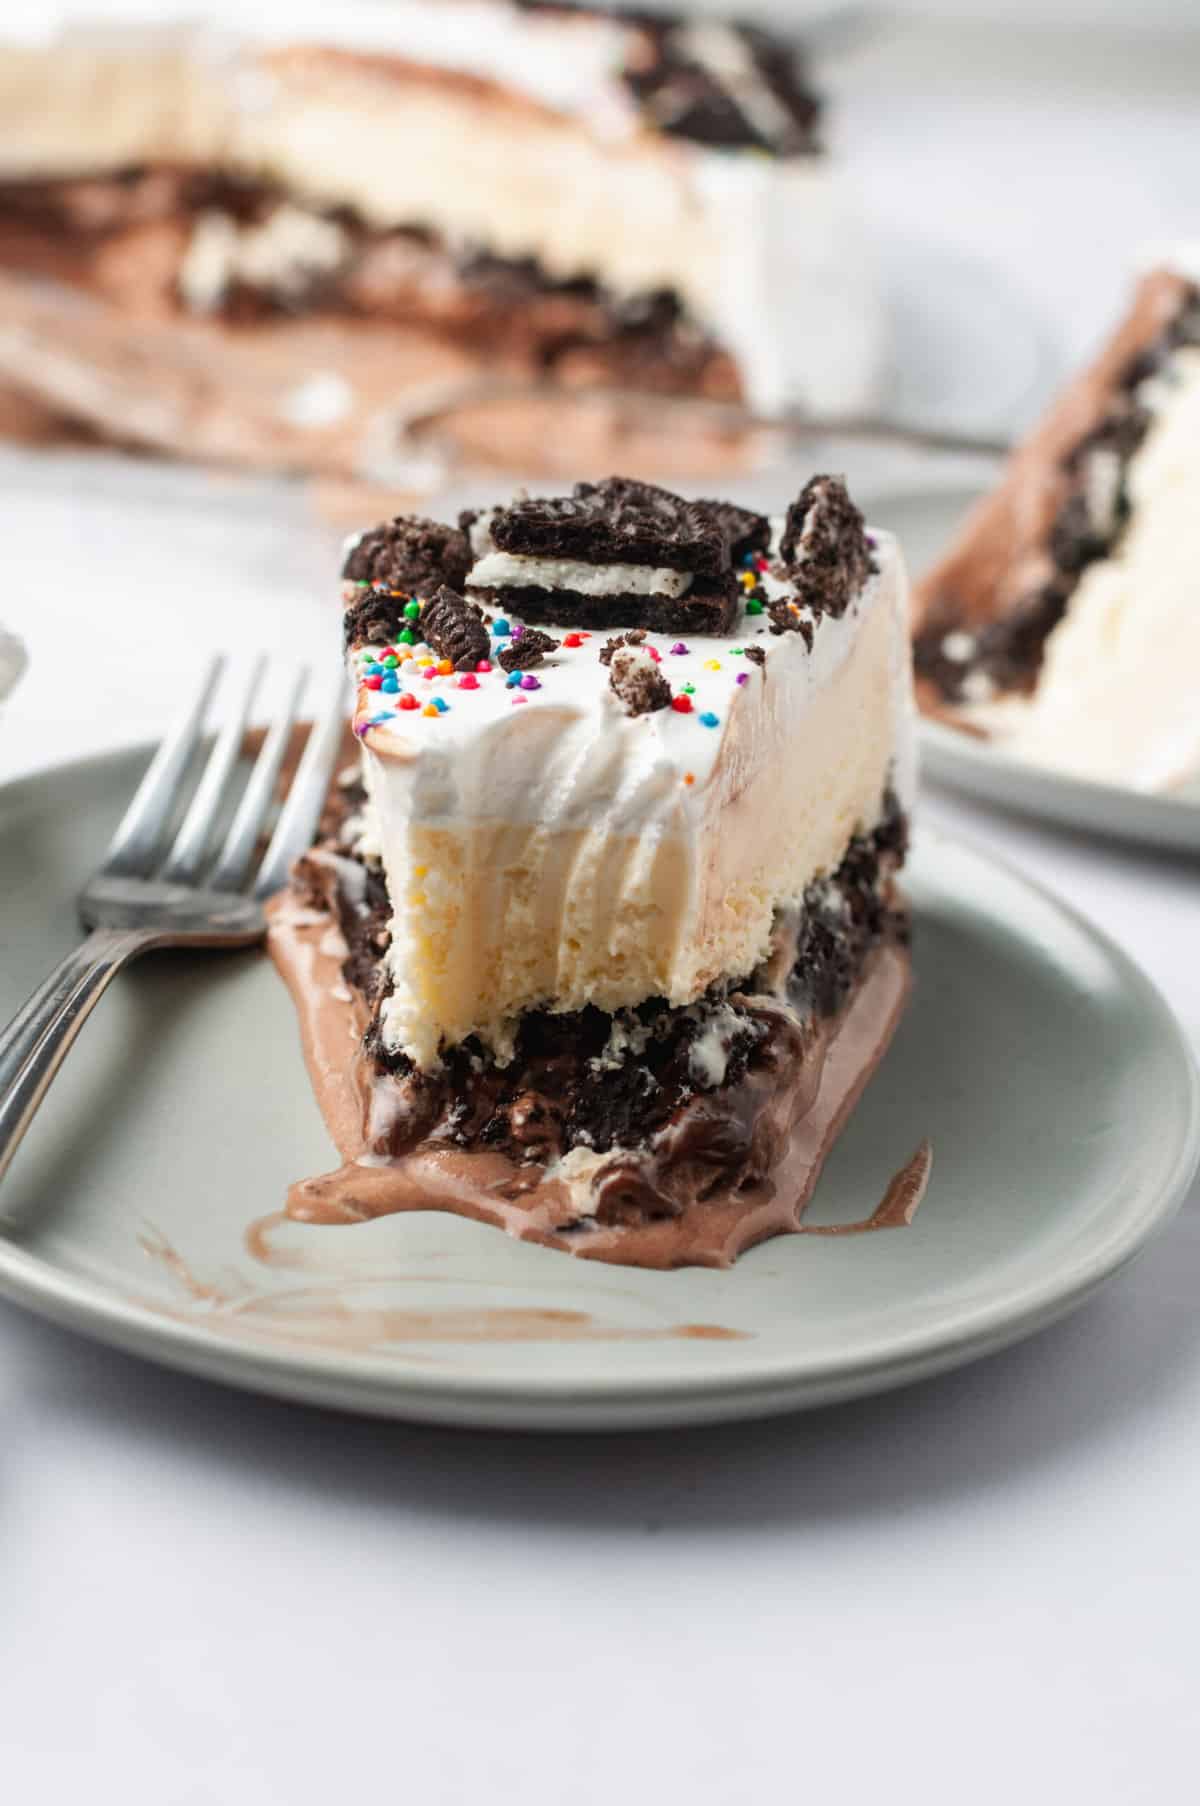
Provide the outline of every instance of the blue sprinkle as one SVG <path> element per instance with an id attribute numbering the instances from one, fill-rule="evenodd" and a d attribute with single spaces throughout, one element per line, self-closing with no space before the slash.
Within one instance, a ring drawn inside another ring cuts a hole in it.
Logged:
<path id="1" fill-rule="evenodd" d="M 701 724 L 708 728 L 716 728 L 719 724 L 719 716 L 711 711 L 707 711 L 699 714 L 698 719 Z"/>
<path id="2" fill-rule="evenodd" d="M 448 712 L 450 705 L 440 696 L 434 696 L 432 699 L 434 706 L 442 713 Z"/>
<path id="3" fill-rule="evenodd" d="M 370 717 L 366 725 L 369 727 L 375 727 L 395 718 L 395 711 L 385 711 L 374 714 Z"/>
<path id="4" fill-rule="evenodd" d="M 522 673 L 518 670 L 514 670 L 507 675 L 506 682 L 506 687 L 516 687 L 520 685 L 522 681 Z"/>
<path id="5" fill-rule="evenodd" d="M 390 672 L 383 680 L 380 686 L 381 691 L 385 693 L 394 694 L 401 688 L 397 677 Z"/>
<path id="6" fill-rule="evenodd" d="M 365 670 L 365 675 L 384 675 L 386 670 L 380 662 L 371 662 L 366 665 Z"/>
<path id="7" fill-rule="evenodd" d="M 492 631 L 496 636 L 506 637 L 511 634 L 511 627 L 509 622 L 503 618 L 498 618 L 493 620 L 492 625 Z"/>

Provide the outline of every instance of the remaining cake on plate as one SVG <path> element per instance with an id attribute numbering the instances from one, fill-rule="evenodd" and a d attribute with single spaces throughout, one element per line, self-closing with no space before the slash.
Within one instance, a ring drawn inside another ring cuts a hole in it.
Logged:
<path id="1" fill-rule="evenodd" d="M 909 990 L 908 913 L 894 880 L 904 857 L 913 780 L 906 582 L 895 542 L 869 532 L 838 479 L 815 477 L 775 526 L 754 512 L 617 478 L 465 515 L 458 526 L 398 517 L 354 541 L 345 562 L 346 634 L 363 771 L 274 911 L 269 944 L 299 1004 L 310 1070 L 344 1168 L 295 1188 L 288 1207 L 299 1217 L 347 1222 L 409 1207 L 452 1209 L 585 1256 L 645 1264 L 722 1263 L 762 1237 L 796 1227 L 827 1150 L 892 1035 Z"/>
<path id="2" fill-rule="evenodd" d="M 819 134 L 820 109 L 796 46 L 747 26 L 529 0 L 415 0 L 245 9 L 226 30 L 154 31 L 151 8 L 125 0 L 125 29 L 55 29 L 60 11 L 0 31 L 0 268 L 55 274 L 106 298 L 125 317 L 189 327 L 191 343 L 224 353 L 249 339 L 304 384 L 291 412 L 326 425 L 336 411 L 379 411 L 386 390 L 502 372 L 578 388 L 601 386 L 743 401 L 762 414 L 800 405 L 821 413 L 858 408 L 870 398 L 879 371 L 879 312 L 859 239 Z M 380 382 L 370 385 L 353 346 L 370 348 Z M 233 365 L 217 364 L 215 380 L 233 384 Z"/>
<path id="3" fill-rule="evenodd" d="M 948 554 L 917 588 L 915 654 L 922 707 L 989 736 L 998 747 L 1065 772 L 1148 791 L 1174 791 L 1200 779 L 1200 253 L 1177 252 L 1140 282 L 1129 313 L 1095 362 L 1065 390 L 1031 438 L 1012 458 L 996 490 L 977 505 Z"/>

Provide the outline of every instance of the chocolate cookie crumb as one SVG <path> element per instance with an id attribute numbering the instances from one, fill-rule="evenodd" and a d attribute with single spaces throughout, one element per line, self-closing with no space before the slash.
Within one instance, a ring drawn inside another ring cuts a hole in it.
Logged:
<path id="1" fill-rule="evenodd" d="M 796 599 L 816 616 L 827 614 L 839 619 L 866 582 L 871 570 L 871 557 L 862 514 L 851 500 L 841 479 L 821 474 L 811 479 L 788 509 L 780 549 L 781 560 L 797 591 Z M 789 630 L 781 621 L 779 631 Z"/>
<path id="2" fill-rule="evenodd" d="M 406 623 L 404 615 L 405 598 L 369 589 L 353 589 L 343 620 L 343 637 L 346 648 L 367 645 L 385 645 L 393 641 Z"/>
<path id="3" fill-rule="evenodd" d="M 744 655 L 747 660 L 761 667 L 765 666 L 766 658 L 766 651 L 762 646 L 752 645 L 743 649 Z"/>
<path id="4" fill-rule="evenodd" d="M 626 633 L 610 637 L 605 643 L 598 656 L 601 663 L 606 666 L 610 666 L 614 652 L 623 647 L 640 645 L 646 638 L 646 629 L 634 629 Z"/>
<path id="5" fill-rule="evenodd" d="M 497 662 L 507 674 L 517 670 L 525 671 L 541 665 L 547 653 L 557 649 L 560 642 L 549 635 L 537 629 L 527 628 L 519 638 L 514 638 L 498 655 Z"/>
<path id="6" fill-rule="evenodd" d="M 647 649 L 636 644 L 614 647 L 610 660 L 610 685 L 630 715 L 635 716 L 659 710 L 670 705 L 672 693 L 670 686 Z"/>
<path id="7" fill-rule="evenodd" d="M 408 595 L 429 596 L 442 584 L 461 589 L 472 561 L 465 533 L 454 527 L 418 516 L 397 516 L 362 535 L 348 552 L 341 575 L 348 580 L 381 585 Z"/>
<path id="8" fill-rule="evenodd" d="M 476 664 L 488 657 L 490 641 L 479 610 L 455 590 L 444 584 L 423 606 L 420 621 L 420 628 L 427 642 L 442 658 L 450 660 L 457 671 L 474 671 Z"/>
<path id="9" fill-rule="evenodd" d="M 769 604 L 768 611 L 771 620 L 770 633 L 777 636 L 787 632 L 798 632 L 804 640 L 807 649 L 811 651 L 814 640 L 814 630 L 811 622 L 799 614 L 797 605 L 782 601 Z"/>

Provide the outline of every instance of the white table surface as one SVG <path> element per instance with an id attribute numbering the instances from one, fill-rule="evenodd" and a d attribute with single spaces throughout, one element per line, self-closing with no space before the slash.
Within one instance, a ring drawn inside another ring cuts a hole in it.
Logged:
<path id="1" fill-rule="evenodd" d="M 877 1401 L 749 1427 L 625 1438 L 530 1439 L 409 1429 L 260 1401 L 141 1365 L 0 1305 L 0 1797 L 18 1802 L 311 1803 L 363 1798 L 435 1803 L 794 1800 L 1155 1803 L 1193 1797 L 1200 1445 L 1200 1194 L 1130 1272 L 1070 1321 L 985 1364 Z M 911 31 L 838 72 L 857 169 L 872 206 L 982 254 L 1005 257 L 1072 344 L 1097 330 L 1120 291 L 1126 213 L 1134 208 L 1149 237 L 1180 231 L 1184 171 L 1200 167 L 1196 51 L 964 34 L 948 44 Z M 45 482 L 0 469 L 0 613 L 31 642 L 33 670 L 0 721 L 0 777 L 145 734 L 169 707 L 161 680 L 253 617 L 256 637 L 320 657 L 331 629 L 310 570 L 320 557 L 299 513 L 283 543 L 245 523 L 228 536 L 161 476 L 137 547 L 102 481 L 73 465 L 78 531 L 36 542 L 62 515 Z M 1199 895 L 1196 868 L 1064 836 L 930 794 L 926 816 L 1002 853 L 1091 913 L 1159 981 L 1200 1049 Z M 230 582 L 191 613 L 179 601 L 208 561 L 229 556 Z"/>

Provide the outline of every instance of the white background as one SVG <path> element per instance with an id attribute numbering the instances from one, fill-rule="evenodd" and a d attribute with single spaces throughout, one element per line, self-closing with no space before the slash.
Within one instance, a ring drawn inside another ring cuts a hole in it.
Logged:
<path id="1" fill-rule="evenodd" d="M 1030 1802 L 1171 1802 L 1194 1798 L 1200 1487 L 1200 1195 L 1132 1272 L 1068 1323 L 974 1369 L 874 1402 L 756 1426 L 631 1438 L 527 1439 L 408 1429 L 252 1400 L 143 1366 L 0 1306 L 0 1797 L 6 1801 L 275 1802 L 689 1802 L 805 1799 L 985 1806 Z M 916 29 L 878 40 L 837 71 L 844 140 L 872 212 L 1005 265 L 1077 350 L 1112 312 L 1131 243 L 1197 226 L 1199 81 L 1195 46 L 1117 43 L 1096 34 Z M 215 599 L 181 626 L 179 598 L 133 555 L 122 594 L 35 593 L 37 496 L 5 490 L 2 611 L 33 640 L 34 669 L 0 725 L 0 774 L 137 736 L 168 706 L 159 675 L 231 631 L 247 598 Z M 1200 1048 L 1200 909 L 1195 868 L 1070 838 L 929 796 L 928 815 L 1002 852 L 1085 908 L 1132 952 L 1167 992 Z M 317 604 L 300 535 L 272 585 L 260 585 L 257 630 L 317 642 Z M 104 493 L 80 494 L 81 533 L 103 535 Z M 173 588 L 187 581 L 190 525 L 182 525 Z"/>

